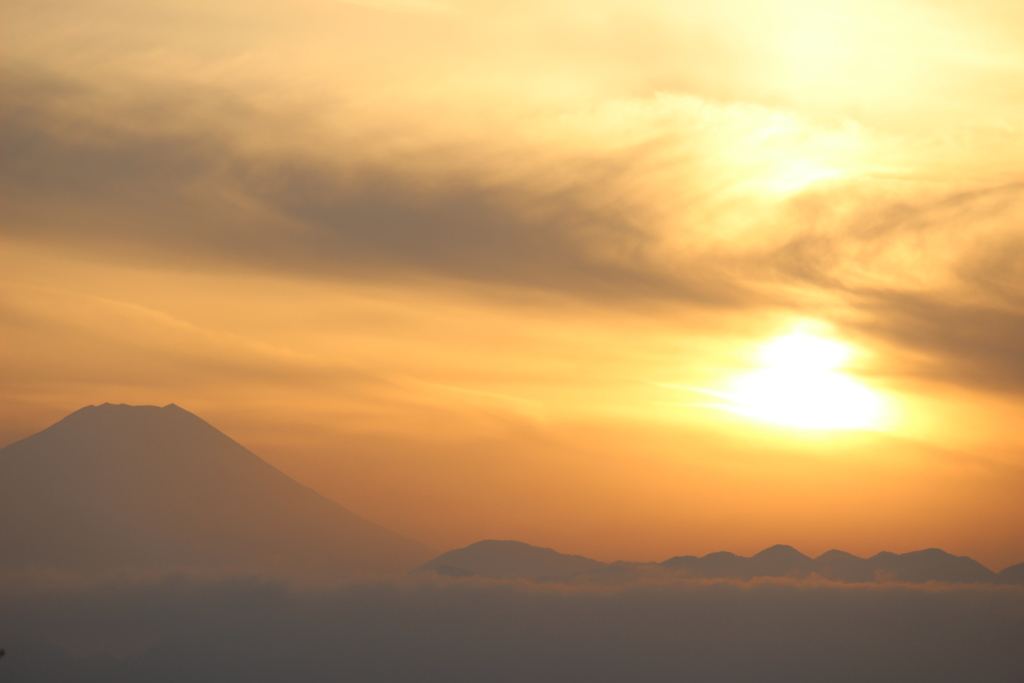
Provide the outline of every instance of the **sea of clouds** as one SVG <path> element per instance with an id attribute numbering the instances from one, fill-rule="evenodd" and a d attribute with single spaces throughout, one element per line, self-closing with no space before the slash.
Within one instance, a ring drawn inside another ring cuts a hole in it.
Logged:
<path id="1" fill-rule="evenodd" d="M 328 585 L 296 584 L 277 579 L 173 573 L 143 576 L 116 575 L 99 579 L 5 576 L 0 585 L 0 644 L 8 653 L 0 662 L 0 678 L 12 681 L 218 681 L 679 681 L 778 682 L 821 681 L 1018 681 L 1024 665 L 1024 588 L 974 585 L 843 584 L 782 579 L 645 581 L 623 586 L 574 586 L 434 577 L 370 579 Z"/>

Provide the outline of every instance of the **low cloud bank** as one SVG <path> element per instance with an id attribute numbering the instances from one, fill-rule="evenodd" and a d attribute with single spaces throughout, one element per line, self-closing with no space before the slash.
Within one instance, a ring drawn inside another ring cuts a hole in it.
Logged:
<path id="1" fill-rule="evenodd" d="M 572 681 L 1016 681 L 1024 667 L 1024 590 L 1016 587 L 966 586 L 849 585 L 791 580 L 651 582 L 620 588 L 544 586 L 518 581 L 408 579 L 355 582 L 328 587 L 301 587 L 261 579 L 170 575 L 156 578 L 56 583 L 46 587 L 5 579 L 0 590 L 0 643 L 9 653 L 0 664 L 8 680 L 75 681 Z"/>

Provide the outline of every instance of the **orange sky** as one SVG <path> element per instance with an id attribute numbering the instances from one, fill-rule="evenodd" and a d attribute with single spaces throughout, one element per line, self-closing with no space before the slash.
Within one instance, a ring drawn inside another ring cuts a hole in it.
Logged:
<path id="1" fill-rule="evenodd" d="M 937 546 L 999 569 L 1024 558 L 1024 301 L 1024 5 L 1014 1 L 748 0 L 666 3 L 609 0 L 499 3 L 452 0 L 126 2 L 56 0 L 7 8 L 4 35 L 2 301 L 3 370 L 1 443 L 31 434 L 85 404 L 108 402 L 180 404 L 297 478 L 368 518 L 443 550 L 485 538 L 511 538 L 603 559 L 655 559 L 720 550 L 748 553 L 782 542 L 814 555 L 835 546 L 862 555 Z M 852 403 L 824 388 L 842 381 L 876 400 L 880 414 L 861 430 L 802 429 L 758 420 L 758 416 L 849 415 Z M 772 367 L 765 345 L 795 333 L 844 348 L 843 363 L 814 375 L 802 361 Z M 750 377 L 765 378 L 767 399 L 736 399 Z"/>

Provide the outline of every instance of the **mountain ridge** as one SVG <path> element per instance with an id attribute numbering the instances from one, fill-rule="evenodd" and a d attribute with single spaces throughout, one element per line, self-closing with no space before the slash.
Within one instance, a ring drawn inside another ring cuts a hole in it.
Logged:
<path id="1" fill-rule="evenodd" d="M 548 548 L 540 548 L 517 541 L 486 540 L 444 553 L 418 568 L 417 572 L 432 572 L 452 578 L 522 579 L 545 582 L 572 581 L 618 582 L 649 578 L 679 578 L 748 580 L 759 578 L 821 579 L 845 583 L 865 583 L 886 582 L 922 584 L 927 582 L 1024 585 L 1024 563 L 1010 566 L 997 574 L 969 557 L 953 555 L 935 548 L 899 554 L 884 551 L 869 558 L 862 558 L 840 550 L 829 550 L 815 558 L 804 555 L 790 546 L 778 544 L 746 558 L 723 550 L 702 556 L 677 556 L 661 562 L 602 562 L 576 555 L 565 555 Z"/>

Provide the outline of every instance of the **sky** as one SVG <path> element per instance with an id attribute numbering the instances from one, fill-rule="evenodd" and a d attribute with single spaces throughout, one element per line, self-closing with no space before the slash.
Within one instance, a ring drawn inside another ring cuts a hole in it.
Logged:
<path id="1" fill-rule="evenodd" d="M 178 404 L 202 417 L 285 472 L 367 518 L 443 551 L 486 538 L 508 538 L 602 559 L 657 560 L 724 549 L 746 555 L 781 542 L 814 556 L 835 546 L 860 555 L 935 547 L 971 556 L 995 570 L 1024 560 L 1024 263 L 1024 6 L 1012 0 L 742 0 L 671 3 L 607 0 L 499 3 L 466 0 L 124 1 L 6 3 L 3 35 L 0 443 L 13 443 L 89 403 Z"/>

